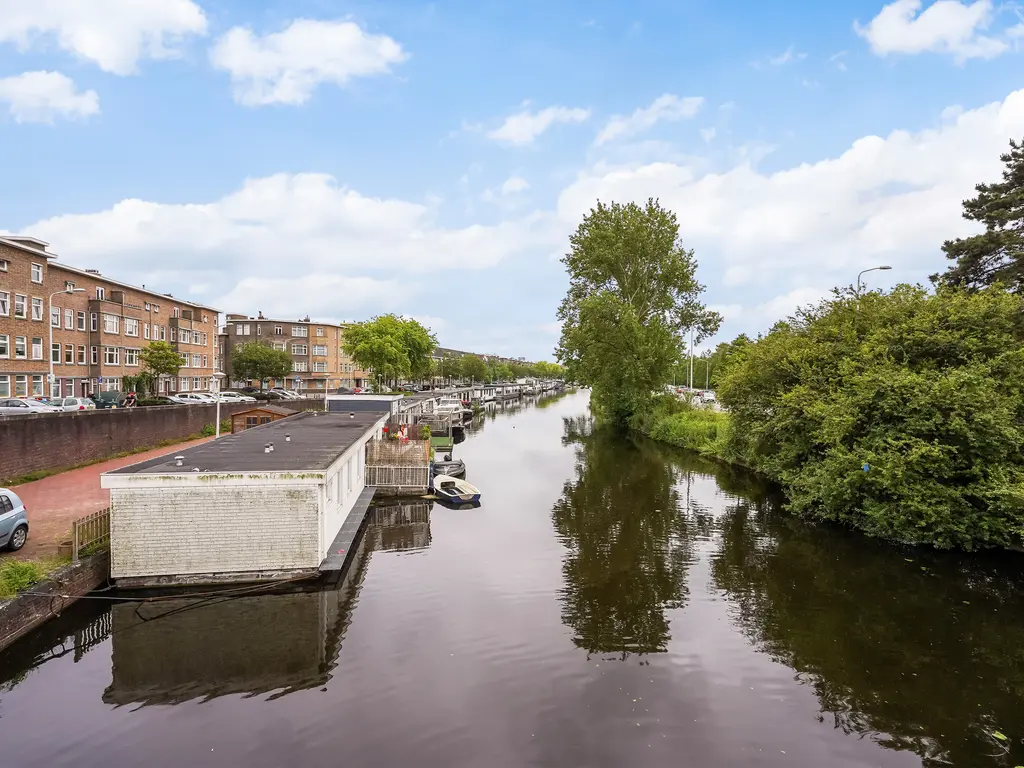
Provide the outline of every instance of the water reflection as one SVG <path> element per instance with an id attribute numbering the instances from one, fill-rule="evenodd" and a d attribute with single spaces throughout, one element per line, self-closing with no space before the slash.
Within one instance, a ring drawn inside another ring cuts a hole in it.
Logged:
<path id="1" fill-rule="evenodd" d="M 563 565 L 565 584 L 560 593 L 563 621 L 577 633 L 572 642 L 591 653 L 615 652 L 625 658 L 632 653 L 665 652 L 670 633 L 666 610 L 681 607 L 686 594 L 686 574 L 692 555 L 686 517 L 679 514 L 680 500 L 675 469 L 647 446 L 605 431 L 591 430 L 587 420 L 565 419 L 565 440 L 577 446 L 576 480 L 567 482 L 552 514 L 556 531 L 569 551 Z"/>
<path id="2" fill-rule="evenodd" d="M 371 540 L 370 545 L 373 549 L 400 551 L 425 549 L 431 542 L 430 521 L 430 512 L 433 505 L 433 501 L 396 501 L 391 503 L 376 505 L 371 507 L 365 537 Z"/>

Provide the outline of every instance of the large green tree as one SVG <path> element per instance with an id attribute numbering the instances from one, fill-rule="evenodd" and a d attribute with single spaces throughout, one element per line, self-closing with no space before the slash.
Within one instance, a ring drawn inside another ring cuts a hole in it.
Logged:
<path id="1" fill-rule="evenodd" d="M 729 410 L 728 448 L 739 460 L 781 483 L 795 512 L 856 527 L 876 536 L 943 547 L 1018 546 L 1024 529 L 1024 298 L 994 286 L 973 293 L 941 287 L 935 295 L 919 287 L 900 285 L 889 294 L 838 292 L 830 299 L 804 310 L 745 348 L 738 359 L 727 365 L 718 397 Z"/>
<path id="2" fill-rule="evenodd" d="M 602 418 L 624 425 L 632 414 L 647 408 L 651 398 L 670 379 L 672 366 L 679 360 L 686 333 L 692 328 L 698 341 L 717 330 L 722 319 L 699 301 L 703 287 L 695 278 L 696 262 L 692 251 L 686 250 L 680 241 L 676 216 L 651 198 L 645 206 L 597 203 L 570 238 L 571 250 L 562 260 L 568 271 L 570 286 L 557 314 L 563 328 L 556 354 L 572 380 L 591 387 L 594 408 Z"/>
<path id="3" fill-rule="evenodd" d="M 429 374 L 431 369 L 430 354 L 437 344 L 436 337 L 426 328 L 417 321 L 392 314 L 386 314 L 346 327 L 342 346 L 344 352 L 363 368 L 383 377 L 386 382 L 395 383 L 404 378 L 420 378 Z"/>
<path id="4" fill-rule="evenodd" d="M 173 376 L 177 375 L 183 363 L 181 355 L 175 350 L 171 344 L 165 341 L 154 341 L 140 350 L 140 360 L 144 369 L 156 377 Z"/>
<path id="5" fill-rule="evenodd" d="M 284 381 L 292 370 L 292 358 L 286 351 L 275 349 L 268 344 L 257 342 L 250 342 L 237 347 L 231 354 L 232 377 L 241 380 L 254 380 L 259 381 L 262 390 L 269 379 L 273 379 L 279 382 Z"/>
<path id="6" fill-rule="evenodd" d="M 1000 158 L 1005 165 L 1001 182 L 976 185 L 977 196 L 963 202 L 963 218 L 985 225 L 985 231 L 977 235 L 945 242 L 942 249 L 948 259 L 955 262 L 945 273 L 933 275 L 931 280 L 945 284 L 976 289 L 999 282 L 1017 292 L 1024 292 L 1024 141 L 1018 142 L 1011 140 L 1009 152 L 1003 154 Z"/>
<path id="7" fill-rule="evenodd" d="M 472 382 L 483 382 L 488 372 L 487 366 L 482 359 L 474 355 L 465 355 L 461 361 L 461 375 L 465 378 Z"/>

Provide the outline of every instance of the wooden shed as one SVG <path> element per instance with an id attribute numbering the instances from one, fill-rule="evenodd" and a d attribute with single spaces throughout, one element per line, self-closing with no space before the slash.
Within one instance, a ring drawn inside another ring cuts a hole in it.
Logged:
<path id="1" fill-rule="evenodd" d="M 236 413 L 231 418 L 232 426 L 231 433 L 235 434 L 250 428 L 282 419 L 295 414 L 296 412 L 280 406 L 269 404 L 264 404 Z"/>

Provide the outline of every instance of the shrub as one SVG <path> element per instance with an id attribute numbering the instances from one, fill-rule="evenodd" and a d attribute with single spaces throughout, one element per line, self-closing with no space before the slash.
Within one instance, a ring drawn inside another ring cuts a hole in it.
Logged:
<path id="1" fill-rule="evenodd" d="M 28 561 L 9 560 L 0 564 L 0 597 L 9 597 L 34 584 L 45 579 L 46 571 L 39 563 Z"/>

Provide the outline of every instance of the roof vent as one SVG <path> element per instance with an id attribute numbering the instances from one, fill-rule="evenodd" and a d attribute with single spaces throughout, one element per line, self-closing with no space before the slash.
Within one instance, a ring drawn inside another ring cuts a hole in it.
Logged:
<path id="1" fill-rule="evenodd" d="M 96 269 L 86 269 L 85 271 L 90 274 L 99 275 L 100 271 Z"/>

